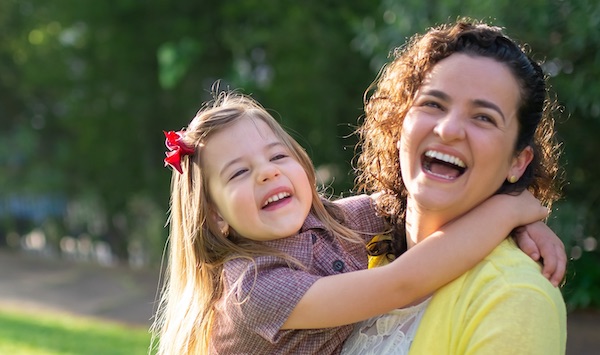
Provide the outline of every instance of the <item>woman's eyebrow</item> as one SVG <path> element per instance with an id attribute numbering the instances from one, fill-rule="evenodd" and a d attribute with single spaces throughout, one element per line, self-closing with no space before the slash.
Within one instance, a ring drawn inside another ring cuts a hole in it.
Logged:
<path id="1" fill-rule="evenodd" d="M 501 109 L 495 104 L 491 102 L 486 100 L 476 99 L 477 100 L 473 100 L 473 102 L 476 106 L 481 107 L 488 108 L 498 112 L 504 122 L 506 122 L 505 116 L 504 115 Z"/>
<path id="2" fill-rule="evenodd" d="M 437 98 L 441 99 L 445 101 L 450 101 L 450 96 L 445 93 L 442 91 L 434 89 L 430 89 L 422 92 L 422 95 L 426 95 L 433 96 Z"/>

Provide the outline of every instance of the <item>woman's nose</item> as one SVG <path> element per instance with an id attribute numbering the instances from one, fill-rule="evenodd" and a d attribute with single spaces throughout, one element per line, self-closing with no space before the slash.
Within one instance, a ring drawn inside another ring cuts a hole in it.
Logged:
<path id="1" fill-rule="evenodd" d="M 434 129 L 434 133 L 440 137 L 444 142 L 448 142 L 465 138 L 465 129 L 464 125 L 465 123 L 464 116 L 457 112 L 453 112 L 449 111 L 444 117 L 439 119 Z"/>

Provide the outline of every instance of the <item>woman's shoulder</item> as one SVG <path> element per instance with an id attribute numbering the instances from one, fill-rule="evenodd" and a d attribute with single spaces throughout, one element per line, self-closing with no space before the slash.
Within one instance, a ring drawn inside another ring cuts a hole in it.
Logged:
<path id="1" fill-rule="evenodd" d="M 492 251 L 486 258 L 473 268 L 436 292 L 434 304 L 459 305 L 471 311 L 480 308 L 490 307 L 491 303 L 497 306 L 501 304 L 510 305 L 509 308 L 521 308 L 515 305 L 523 300 L 528 300 L 521 306 L 525 306 L 531 302 L 538 302 L 542 308 L 555 310 L 564 313 L 565 304 L 559 289 L 555 287 L 543 276 L 540 265 L 520 250 L 512 238 L 508 238 Z"/>
<path id="2" fill-rule="evenodd" d="M 469 278 L 473 281 L 477 280 L 476 284 L 483 288 L 493 289 L 497 292 L 507 292 L 511 290 L 527 289 L 531 292 L 548 295 L 562 302 L 562 297 L 559 289 L 553 286 L 545 276 L 541 272 L 542 267 L 540 263 L 533 260 L 520 249 L 512 238 L 507 238 L 488 255 L 483 261 L 470 271 Z"/>
<path id="3" fill-rule="evenodd" d="M 498 269 L 499 271 L 506 270 L 519 269 L 533 271 L 541 275 L 541 265 L 525 254 L 518 246 L 512 237 L 508 237 L 503 241 L 486 257 L 482 263 L 484 265 Z"/>
<path id="4" fill-rule="evenodd" d="M 542 274 L 539 266 L 519 249 L 513 241 L 506 239 L 489 256 L 463 275 L 440 289 L 435 293 L 421 323 L 412 350 L 416 353 L 425 353 L 424 349 L 444 350 L 444 346 L 435 345 L 452 343 L 459 348 L 465 344 L 485 344 L 493 349 L 484 353 L 508 353 L 497 348 L 507 341 L 516 348 L 523 350 L 520 346 L 541 347 L 536 353 L 550 353 L 543 349 L 550 347 L 564 348 L 566 329 L 566 307 L 559 289 L 554 287 Z M 431 334 L 443 334 L 447 339 L 436 338 Z M 458 333 L 449 331 L 454 328 L 465 330 Z M 461 349 L 452 353 L 465 353 L 467 350 Z M 467 338 L 471 339 L 464 343 L 459 340 Z M 534 353 L 526 349 L 523 353 Z M 492 333 L 501 335 L 491 337 Z M 495 343 L 488 343 L 496 338 Z M 525 342 L 518 346 L 519 341 Z"/>
<path id="5" fill-rule="evenodd" d="M 494 297 L 505 298 L 510 294 L 519 293 L 527 293 L 546 298 L 550 296 L 554 303 L 563 303 L 561 292 L 551 284 L 543 275 L 541 271 L 541 265 L 522 252 L 511 238 L 508 238 L 499 245 L 483 260 L 471 269 L 436 292 L 452 299 L 468 297 L 473 302 L 479 299 Z"/>

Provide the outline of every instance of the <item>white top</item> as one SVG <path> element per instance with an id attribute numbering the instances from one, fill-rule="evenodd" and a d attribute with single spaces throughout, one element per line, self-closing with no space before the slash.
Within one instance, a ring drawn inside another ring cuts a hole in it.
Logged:
<path id="1" fill-rule="evenodd" d="M 407 355 L 411 345 L 415 334 L 424 312 L 431 298 L 429 298 L 424 301 L 414 306 L 394 310 L 386 314 L 366 320 L 357 324 L 352 333 L 345 343 L 341 353 L 343 355 L 366 355 L 370 354 L 385 355 Z"/>

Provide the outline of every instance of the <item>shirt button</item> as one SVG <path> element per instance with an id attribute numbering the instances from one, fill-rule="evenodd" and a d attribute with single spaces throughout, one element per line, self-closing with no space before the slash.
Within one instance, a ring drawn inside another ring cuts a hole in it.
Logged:
<path id="1" fill-rule="evenodd" d="M 335 260 L 333 263 L 333 267 L 334 271 L 341 272 L 344 268 L 344 262 L 340 260 Z"/>
<path id="2" fill-rule="evenodd" d="M 317 241 L 317 236 L 315 234 L 311 234 L 312 239 L 312 243 L 315 244 Z"/>

